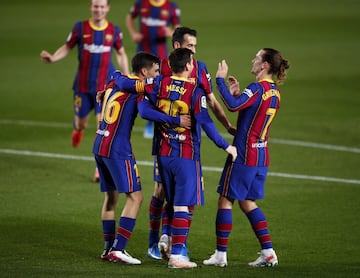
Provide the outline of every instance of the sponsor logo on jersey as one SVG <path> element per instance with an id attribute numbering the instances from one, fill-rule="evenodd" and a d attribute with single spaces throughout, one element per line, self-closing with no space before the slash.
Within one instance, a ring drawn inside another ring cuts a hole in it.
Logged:
<path id="1" fill-rule="evenodd" d="M 111 51 L 111 47 L 109 46 L 100 45 L 90 44 L 84 44 L 84 49 L 94 54 L 99 53 L 106 53 Z"/>
<path id="2" fill-rule="evenodd" d="M 263 141 L 265 142 L 256 142 L 251 144 L 252 148 L 263 148 L 267 147 L 267 141 Z"/>
<path id="3" fill-rule="evenodd" d="M 141 22 L 144 24 L 149 27 L 157 27 L 166 26 L 166 20 L 162 20 L 154 18 L 149 17 L 147 18 L 143 18 L 142 17 Z"/>
<path id="4" fill-rule="evenodd" d="M 182 141 L 186 140 L 186 135 L 182 134 L 173 134 L 167 133 L 169 134 L 165 134 L 165 138 L 166 137 L 170 139 L 174 139 L 177 140 Z"/>
<path id="5" fill-rule="evenodd" d="M 96 132 L 96 134 L 98 134 L 102 136 L 107 137 L 111 134 L 110 133 L 108 130 L 102 130 L 98 129 Z"/>

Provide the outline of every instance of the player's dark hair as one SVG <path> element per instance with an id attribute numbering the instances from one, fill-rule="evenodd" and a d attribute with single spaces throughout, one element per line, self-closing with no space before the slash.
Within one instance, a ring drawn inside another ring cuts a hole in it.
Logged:
<path id="1" fill-rule="evenodd" d="M 142 68 L 150 68 L 155 64 L 160 64 L 160 59 L 156 56 L 152 54 L 145 52 L 138 52 L 137 54 L 133 56 L 132 61 L 131 59 L 132 69 L 133 73 L 139 74 L 140 73 Z"/>
<path id="2" fill-rule="evenodd" d="M 197 31 L 193 29 L 186 27 L 179 27 L 175 29 L 173 34 L 172 37 L 172 46 L 173 44 L 173 47 L 175 42 L 179 42 L 181 45 L 184 41 L 184 36 L 187 34 L 196 37 L 197 35 Z"/>
<path id="3" fill-rule="evenodd" d="M 289 61 L 283 58 L 280 52 L 279 51 L 272 48 L 262 48 L 263 52 L 262 59 L 263 62 L 268 62 L 270 65 L 269 73 L 277 76 L 277 84 L 281 84 L 285 81 L 286 77 L 286 71 L 290 66 Z"/>
<path id="4" fill-rule="evenodd" d="M 191 58 L 193 53 L 190 49 L 184 48 L 180 48 L 173 50 L 169 56 L 169 61 L 171 69 L 173 73 L 182 73 L 185 69 L 186 65 L 191 62 Z"/>

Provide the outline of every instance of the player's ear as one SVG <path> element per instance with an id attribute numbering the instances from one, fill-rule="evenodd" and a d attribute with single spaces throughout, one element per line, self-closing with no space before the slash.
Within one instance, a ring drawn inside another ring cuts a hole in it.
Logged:
<path id="1" fill-rule="evenodd" d="M 148 68 L 144 67 L 142 68 L 141 68 L 140 72 L 142 76 L 147 77 L 147 69 Z"/>

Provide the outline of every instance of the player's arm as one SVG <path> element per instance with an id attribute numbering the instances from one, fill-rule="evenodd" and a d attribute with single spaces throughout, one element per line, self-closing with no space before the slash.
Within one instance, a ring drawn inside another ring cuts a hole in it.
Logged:
<path id="1" fill-rule="evenodd" d="M 146 85 L 146 83 L 145 82 L 138 79 L 130 78 L 126 75 L 124 75 L 119 71 L 115 71 L 112 76 L 111 78 L 111 82 L 115 83 L 119 90 L 134 94 L 143 93 L 147 90 L 144 88 L 151 85 Z M 97 92 L 96 99 L 97 103 L 102 103 L 104 96 L 105 90 L 103 90 Z"/>
<path id="2" fill-rule="evenodd" d="M 56 50 L 54 54 L 52 54 L 45 50 L 41 51 L 40 56 L 42 60 L 46 63 L 53 63 L 58 61 L 64 58 L 70 53 L 71 49 L 67 44 L 64 44 Z"/>
<path id="3" fill-rule="evenodd" d="M 113 74 L 112 78 L 117 86 L 118 86 L 120 90 L 123 90 L 129 93 L 142 93 L 146 92 L 148 93 L 152 92 L 156 83 L 159 82 L 160 76 L 156 78 L 150 78 L 146 79 L 146 82 L 136 78 L 132 78 L 128 77 L 131 75 L 125 75 L 123 74 L 119 71 L 115 71 Z"/>
<path id="4" fill-rule="evenodd" d="M 223 108 L 216 98 L 213 92 L 212 91 L 212 86 L 211 77 L 207 69 L 206 64 L 200 61 L 197 61 L 198 71 L 198 86 L 203 89 L 207 97 L 207 101 L 208 105 L 218 120 L 226 129 L 230 134 L 235 135 L 236 131 L 236 128 L 232 126 L 231 122 L 228 119 L 225 113 Z"/>
<path id="5" fill-rule="evenodd" d="M 138 43 L 142 40 L 143 36 L 143 35 L 136 30 L 135 23 L 135 19 L 130 12 L 126 17 L 126 24 L 128 31 L 129 32 L 131 36 L 133 41 L 137 43 Z"/>
<path id="6" fill-rule="evenodd" d="M 181 11 L 177 4 L 175 2 L 171 2 L 170 13 L 170 18 L 165 28 L 165 36 L 171 38 L 175 29 L 179 27 L 180 27 L 180 17 Z"/>
<path id="7" fill-rule="evenodd" d="M 230 112 L 231 111 L 238 111 L 246 108 L 250 106 L 256 101 L 256 97 L 253 97 L 258 94 L 258 90 L 251 89 L 254 87 L 254 83 L 250 84 L 242 93 L 236 96 L 232 95 L 227 86 L 225 82 L 224 78 L 221 78 L 217 77 L 216 80 L 218 90 L 224 103 Z"/>
<path id="8" fill-rule="evenodd" d="M 127 54 L 124 47 L 123 46 L 117 50 L 116 51 L 116 56 L 117 62 L 120 67 L 122 71 L 122 73 L 126 75 L 130 73 L 129 71 L 128 58 Z"/>
<path id="9" fill-rule="evenodd" d="M 231 154 L 233 158 L 233 161 L 235 161 L 237 154 L 236 148 L 225 141 L 225 140 L 220 134 L 216 128 L 216 127 L 209 114 L 208 113 L 206 106 L 206 100 L 204 95 L 201 95 L 199 100 L 198 103 L 200 102 L 200 106 L 201 108 L 199 112 L 195 113 L 195 118 L 205 132 L 208 137 L 220 148 L 224 149 L 227 153 Z"/>
<path id="10" fill-rule="evenodd" d="M 216 117 L 220 122 L 226 129 L 230 134 L 235 135 L 236 131 L 236 128 L 232 126 L 231 122 L 228 119 L 223 109 L 223 108 L 216 98 L 213 92 L 209 94 L 207 94 L 207 102 L 212 111 Z"/>
<path id="11" fill-rule="evenodd" d="M 227 75 L 228 70 L 228 66 L 224 59 L 218 64 L 218 69 L 216 75 L 216 80 L 217 88 L 224 103 L 227 107 L 229 111 L 237 111 L 245 108 L 250 106 L 254 103 L 256 99 L 255 95 L 257 95 L 258 91 L 252 87 L 254 87 L 253 83 L 248 86 L 241 94 L 234 94 L 236 90 L 229 91 L 229 90 L 225 82 L 225 78 Z"/>

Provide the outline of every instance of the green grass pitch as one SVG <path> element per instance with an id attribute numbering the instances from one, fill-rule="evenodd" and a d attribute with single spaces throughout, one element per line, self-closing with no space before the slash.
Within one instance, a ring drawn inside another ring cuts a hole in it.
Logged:
<path id="1" fill-rule="evenodd" d="M 77 64 L 75 50 L 65 60 L 53 65 L 42 64 L 38 53 L 43 49 L 53 52 L 64 42 L 75 21 L 89 18 L 88 0 L 40 1 L 12 0 L 1 4 L 0 83 L 1 107 L 0 126 L 0 277 L 284 277 L 360 277 L 359 219 L 360 213 L 360 117 L 359 48 L 360 2 L 354 0 L 254 1 L 177 0 L 182 12 L 182 24 L 198 30 L 197 58 L 205 62 L 214 80 L 218 61 L 226 59 L 230 68 L 230 73 L 238 78 L 243 87 L 255 78 L 250 74 L 251 60 L 261 47 L 278 48 L 291 63 L 287 81 L 283 87 L 281 109 L 272 126 L 270 137 L 271 162 L 264 200 L 259 202 L 268 219 L 272 239 L 279 258 L 278 268 L 257 269 L 249 268 L 246 263 L 257 258 L 259 246 L 244 215 L 234 206 L 233 225 L 228 252 L 228 267 L 224 269 L 202 266 L 202 260 L 208 257 L 215 249 L 214 225 L 217 201 L 216 187 L 226 154 L 204 138 L 202 148 L 202 157 L 206 190 L 206 205 L 196 209 L 188 241 L 190 256 L 200 266 L 192 270 L 172 270 L 167 268 L 165 262 L 146 258 L 148 230 L 148 205 L 153 189 L 150 142 L 142 137 L 143 120 L 137 119 L 132 138 L 135 155 L 138 161 L 143 185 L 144 200 L 135 229 L 127 248 L 130 254 L 142 260 L 142 266 L 130 266 L 103 262 L 98 259 L 103 247 L 100 214 L 103 196 L 91 179 L 95 165 L 91 153 L 95 124 L 94 116 L 79 149 L 72 149 L 70 140 L 72 129 L 72 83 Z M 125 17 L 133 0 L 112 0 L 109 19 L 122 27 L 125 36 L 124 41 L 129 58 L 133 57 L 135 48 L 125 28 Z M 237 115 L 228 113 L 234 124 Z M 220 132 L 227 134 L 221 125 L 217 122 Z M 119 214 L 123 204 L 123 196 L 119 203 Z"/>

